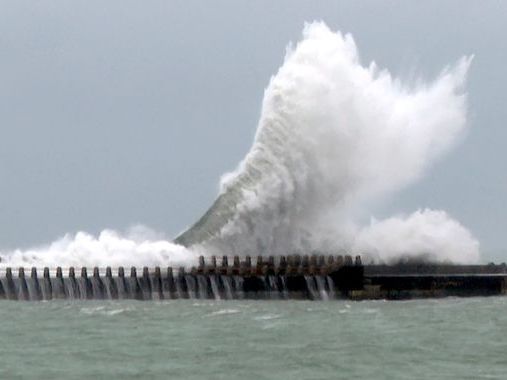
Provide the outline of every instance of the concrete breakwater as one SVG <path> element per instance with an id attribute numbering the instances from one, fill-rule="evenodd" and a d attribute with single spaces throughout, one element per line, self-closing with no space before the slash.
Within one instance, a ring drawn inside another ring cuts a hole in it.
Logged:
<path id="1" fill-rule="evenodd" d="M 234 256 L 231 261 L 224 255 L 219 264 L 213 255 L 208 262 L 200 256 L 198 266 L 190 268 L 130 268 L 127 273 L 124 268 L 81 268 L 78 274 L 73 266 L 64 270 L 60 267 L 55 269 L 19 268 L 15 271 L 6 267 L 0 275 L 0 299 L 33 301 L 65 299 L 74 300 L 107 300 L 124 299 L 147 300 L 192 299 L 302 299 L 321 300 L 345 298 L 354 299 L 402 299 L 428 297 L 486 295 L 506 294 L 507 286 L 507 269 L 505 265 L 468 266 L 427 264 L 373 265 L 363 265 L 359 256 L 311 256 L 291 255 L 286 257 L 258 256 L 254 261 L 249 255 L 242 258 Z"/>
<path id="2" fill-rule="evenodd" d="M 342 296 L 341 291 L 346 292 L 353 288 L 360 288 L 363 268 L 359 256 L 354 260 L 349 256 L 308 256 L 292 255 L 285 257 L 265 257 L 259 256 L 254 260 L 249 256 L 242 258 L 235 256 L 231 260 L 225 255 L 218 264 L 216 257 L 212 257 L 206 262 L 203 256 L 199 257 L 199 266 L 189 268 L 135 268 L 82 268 L 78 271 L 73 267 L 65 269 L 59 267 L 55 269 L 45 268 L 18 269 L 6 268 L 0 274 L 0 299 L 17 300 L 44 300 L 67 299 L 85 300 L 124 299 L 149 300 L 180 299 L 331 299 Z"/>

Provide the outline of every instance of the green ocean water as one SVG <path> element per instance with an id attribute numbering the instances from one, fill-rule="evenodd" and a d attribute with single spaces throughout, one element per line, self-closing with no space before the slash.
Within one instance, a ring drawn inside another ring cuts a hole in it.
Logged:
<path id="1" fill-rule="evenodd" d="M 300 301 L 202 301 L 183 300 L 160 302 L 127 301 L 123 302 L 27 302 L 5 301 L 0 303 L 1 324 L 0 379 L 62 379 L 101 378 L 256 379 L 507 379 L 507 297 L 425 300 L 396 302 L 378 301 L 355 302 L 343 301 L 322 302 Z"/>

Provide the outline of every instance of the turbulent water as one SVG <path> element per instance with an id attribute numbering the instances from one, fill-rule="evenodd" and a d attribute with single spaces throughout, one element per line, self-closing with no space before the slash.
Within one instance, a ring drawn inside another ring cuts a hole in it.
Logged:
<path id="1" fill-rule="evenodd" d="M 0 379 L 26 378 L 41 379 L 60 378 L 79 379 L 87 377 L 110 378 L 253 379 L 360 379 L 369 378 L 392 379 L 504 379 L 507 368 L 505 332 L 507 328 L 507 298 L 472 298 L 397 302 L 368 301 L 360 302 L 255 301 L 251 302 L 174 301 L 164 302 L 50 302 L 44 303 L 2 302 L 0 332 L 4 343 L 0 347 Z"/>
<path id="2" fill-rule="evenodd" d="M 421 209 L 409 215 L 396 215 L 385 220 L 375 220 L 372 215 L 375 205 L 421 178 L 429 167 L 462 137 L 466 128 L 466 97 L 463 86 L 471 58 L 464 57 L 453 66 L 447 67 L 431 82 L 404 83 L 372 62 L 366 66 L 361 63 L 353 36 L 331 31 L 322 21 L 305 25 L 302 39 L 295 46 L 289 45 L 283 64 L 270 81 L 265 91 L 257 133 L 252 147 L 235 172 L 224 175 L 217 200 L 201 219 L 173 242 L 149 237 L 124 236 L 113 231 L 104 231 L 97 238 L 83 232 L 66 236 L 48 246 L 2 253 L 4 265 L 113 265 L 191 265 L 197 254 L 239 254 L 342 253 L 361 254 L 377 261 L 387 261 L 406 256 L 465 263 L 476 262 L 479 258 L 479 244 L 469 231 L 444 211 Z"/>

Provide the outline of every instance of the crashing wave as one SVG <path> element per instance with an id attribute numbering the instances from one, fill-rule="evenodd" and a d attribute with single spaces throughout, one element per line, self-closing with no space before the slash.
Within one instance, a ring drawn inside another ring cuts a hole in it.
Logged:
<path id="1" fill-rule="evenodd" d="M 464 57 L 453 67 L 444 69 L 434 82 L 408 86 L 372 62 L 368 67 L 361 65 L 356 46 L 352 36 L 332 32 L 322 21 L 305 25 L 302 39 L 294 49 L 289 46 L 284 62 L 265 90 L 261 116 L 253 146 L 236 171 L 223 176 L 219 196 L 211 207 L 195 224 L 176 239 L 175 243 L 220 253 L 285 254 L 290 252 L 335 251 L 367 248 L 376 259 L 394 256 L 393 245 L 364 241 L 370 237 L 378 239 L 376 234 L 369 233 L 355 221 L 373 204 L 418 180 L 433 161 L 447 151 L 462 135 L 466 125 L 466 96 L 462 90 L 471 58 Z M 435 258 L 475 262 L 478 258 L 478 243 L 465 228 L 444 213 L 428 211 L 414 215 L 406 220 L 402 218 L 386 239 L 397 240 L 396 246 L 405 246 L 404 254 L 412 255 L 429 254 Z M 415 218 L 422 232 L 430 224 L 434 231 L 451 224 L 456 226 L 448 236 L 434 234 L 427 237 L 424 244 L 414 244 L 415 234 L 399 234 Z M 467 244 L 460 257 L 456 257 L 454 246 L 461 248 Z"/>

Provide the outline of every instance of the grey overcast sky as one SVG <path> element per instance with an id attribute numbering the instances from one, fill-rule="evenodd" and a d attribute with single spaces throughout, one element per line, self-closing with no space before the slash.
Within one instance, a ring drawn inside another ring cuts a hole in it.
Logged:
<path id="1" fill-rule="evenodd" d="M 507 192 L 507 108 L 505 92 L 507 85 L 507 2 L 497 1 L 255 1 L 0 1 L 0 249 L 24 247 L 50 242 L 63 234 L 80 230 L 96 233 L 105 228 L 123 230 L 139 222 L 173 237 L 202 214 L 217 194 L 219 175 L 234 168 L 250 147 L 256 127 L 264 88 L 282 62 L 287 42 L 299 40 L 304 21 L 323 20 L 334 30 L 353 33 L 364 64 L 372 60 L 403 78 L 432 78 L 445 66 L 465 54 L 476 54 L 469 76 L 470 129 L 467 138 L 453 152 L 437 163 L 422 181 L 391 199 L 376 215 L 380 217 L 424 207 L 444 209 L 473 232 L 480 241 L 484 259 L 506 260 Z"/>

